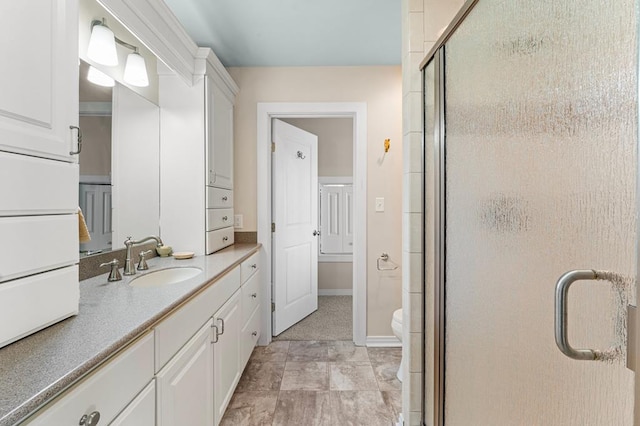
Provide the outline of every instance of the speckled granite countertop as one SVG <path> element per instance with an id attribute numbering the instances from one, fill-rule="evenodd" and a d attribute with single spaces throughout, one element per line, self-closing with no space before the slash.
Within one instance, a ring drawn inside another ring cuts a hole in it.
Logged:
<path id="1" fill-rule="evenodd" d="M 205 287 L 210 282 L 247 258 L 259 248 L 259 244 L 236 244 L 212 255 L 195 257 L 188 260 L 155 257 L 148 261 L 149 270 L 144 273 L 175 266 L 195 266 L 202 269 L 204 273 L 186 281 L 162 287 L 148 288 L 135 288 L 128 285 L 132 277 L 123 277 L 123 281 L 108 283 L 106 274 L 80 282 L 80 299 L 79 314 L 5 347 L 0 350 L 0 426 L 7 426 L 16 424 L 150 328 L 169 312 Z M 143 275 L 139 271 L 136 277 Z"/>

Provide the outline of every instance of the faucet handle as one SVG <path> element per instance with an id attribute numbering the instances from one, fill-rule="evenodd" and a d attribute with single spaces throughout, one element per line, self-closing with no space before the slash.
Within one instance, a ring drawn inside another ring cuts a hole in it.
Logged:
<path id="1" fill-rule="evenodd" d="M 115 258 L 111 261 L 106 263 L 103 263 L 99 266 L 102 267 L 110 266 L 111 268 L 110 273 L 108 279 L 109 282 L 118 281 L 122 280 L 122 277 L 119 271 L 119 261 Z"/>
<path id="2" fill-rule="evenodd" d="M 139 254 L 139 262 L 137 268 L 139 270 L 148 270 L 149 268 L 146 261 L 146 256 L 152 253 L 152 250 L 149 250 L 145 251 L 141 251 Z"/>

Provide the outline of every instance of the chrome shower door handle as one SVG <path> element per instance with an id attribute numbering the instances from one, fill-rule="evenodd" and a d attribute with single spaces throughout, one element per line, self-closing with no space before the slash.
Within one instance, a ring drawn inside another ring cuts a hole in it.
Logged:
<path id="1" fill-rule="evenodd" d="M 556 343 L 561 352 L 570 358 L 578 360 L 597 360 L 603 355 L 601 351 L 590 349 L 575 349 L 569 344 L 567 329 L 567 312 L 568 292 L 570 287 L 575 281 L 582 280 L 590 280 L 603 279 L 601 274 L 594 270 L 572 270 L 562 275 L 557 282 L 555 292 L 555 337 Z"/>

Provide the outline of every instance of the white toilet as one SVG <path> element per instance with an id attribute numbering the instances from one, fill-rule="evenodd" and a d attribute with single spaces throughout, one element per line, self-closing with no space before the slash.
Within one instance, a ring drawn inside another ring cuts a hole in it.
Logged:
<path id="1" fill-rule="evenodd" d="M 392 319 L 391 325 L 394 335 L 398 338 L 401 343 L 402 341 L 402 330 L 403 310 L 399 309 L 394 311 Z M 403 365 L 404 359 L 402 359 L 398 370 L 397 375 L 398 380 L 402 382 L 402 375 Z"/>

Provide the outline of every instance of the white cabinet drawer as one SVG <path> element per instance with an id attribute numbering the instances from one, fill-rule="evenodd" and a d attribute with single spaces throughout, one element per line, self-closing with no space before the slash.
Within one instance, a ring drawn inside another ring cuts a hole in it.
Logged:
<path id="1" fill-rule="evenodd" d="M 155 372 L 159 371 L 180 349 L 194 334 L 223 304 L 228 299 L 240 288 L 240 268 L 237 267 L 219 279 L 200 294 L 163 321 L 155 329 L 156 346 L 155 357 Z"/>
<path id="2" fill-rule="evenodd" d="M 250 257 L 246 260 L 241 263 L 241 282 L 244 283 L 260 268 L 260 252 L 257 252 Z"/>
<path id="3" fill-rule="evenodd" d="M 1 347 L 68 317 L 78 313 L 79 295 L 78 266 L 74 265 L 66 268 L 58 269 L 53 271 L 15 280 L 0 284 L 0 347 Z"/>
<path id="4" fill-rule="evenodd" d="M 233 208 L 233 191 L 225 189 L 211 187 L 207 187 L 207 208 Z"/>
<path id="5" fill-rule="evenodd" d="M 232 226 L 234 220 L 233 209 L 207 209 L 207 223 L 206 225 L 207 231 L 210 231 Z"/>
<path id="6" fill-rule="evenodd" d="M 206 253 L 210 254 L 221 249 L 233 244 L 234 242 L 234 227 L 229 227 L 218 230 L 206 232 Z"/>
<path id="7" fill-rule="evenodd" d="M 260 309 L 256 309 L 246 325 L 244 327 L 241 332 L 241 352 L 240 359 L 242 369 L 246 365 L 255 346 L 260 336 Z"/>
<path id="8" fill-rule="evenodd" d="M 3 241 L 10 241 L 12 244 L 0 244 L 0 282 L 9 280 L 78 263 L 78 216 L 74 214 L 68 215 L 36 216 L 0 217 L 0 235 Z"/>
<path id="9" fill-rule="evenodd" d="M 258 305 L 260 298 L 260 282 L 259 278 L 260 274 L 254 274 L 247 282 L 243 284 L 241 289 L 242 299 L 242 323 L 244 326 Z"/>
<path id="10" fill-rule="evenodd" d="M 155 393 L 156 391 L 155 380 L 152 380 L 149 384 L 127 407 L 109 426 L 156 426 L 156 406 Z"/>
<path id="11" fill-rule="evenodd" d="M 109 424 L 136 396 L 153 378 L 153 334 L 149 333 L 113 359 L 61 396 L 53 401 L 33 417 L 27 420 L 26 424 L 33 426 L 72 425 L 77 425 L 83 415 L 88 415 L 96 411 L 100 413 L 100 423 Z"/>
<path id="12" fill-rule="evenodd" d="M 2 199 L 0 205 L 0 216 L 17 216 L 21 215 L 75 213 L 78 205 L 78 193 L 79 171 L 78 164 L 55 161 L 4 152 L 0 152 L 0 192 Z"/>

